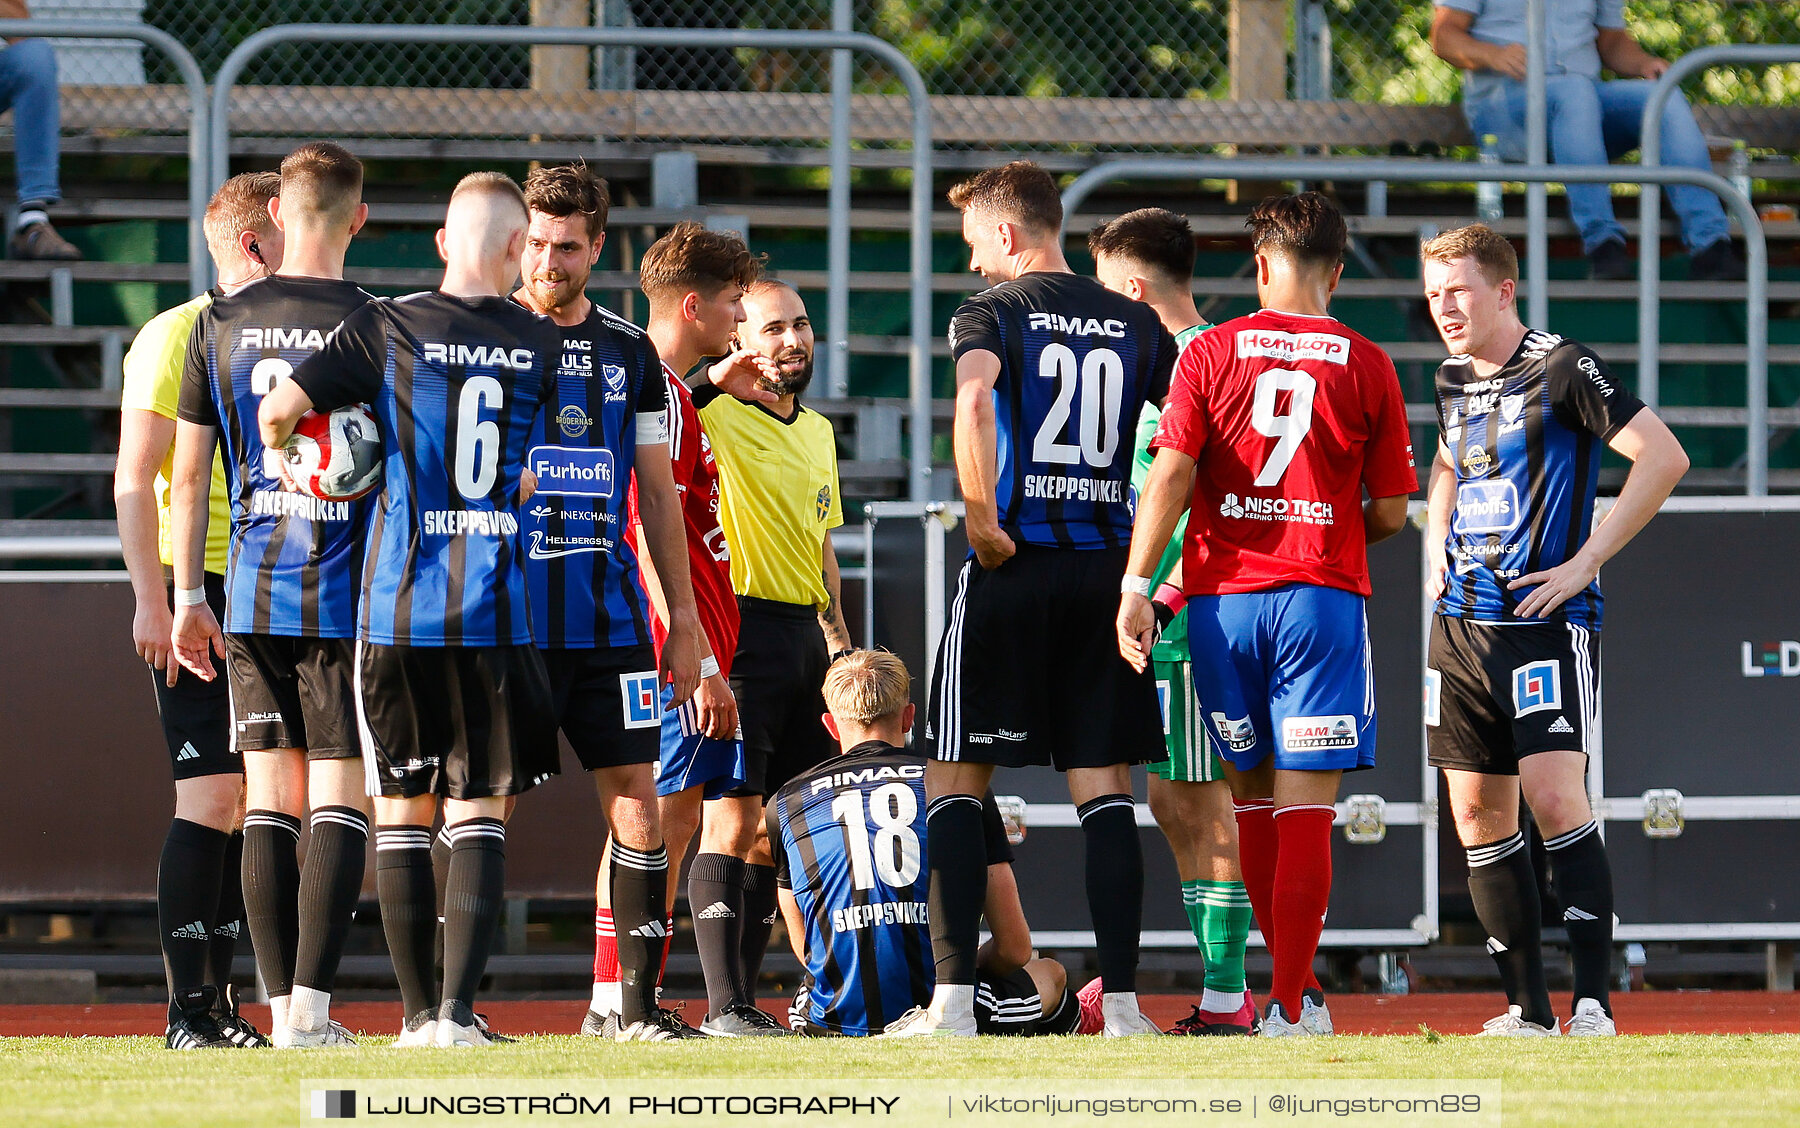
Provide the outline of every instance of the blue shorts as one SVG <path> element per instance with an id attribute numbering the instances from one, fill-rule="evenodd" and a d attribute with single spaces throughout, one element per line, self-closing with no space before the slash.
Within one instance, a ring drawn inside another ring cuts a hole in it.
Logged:
<path id="1" fill-rule="evenodd" d="M 734 739 L 715 739 L 704 736 L 699 730 L 697 708 L 692 700 L 678 709 L 673 706 L 671 684 L 662 685 L 661 746 L 656 784 L 657 793 L 662 796 L 673 795 L 696 786 L 704 786 L 703 797 L 711 800 L 745 784 L 747 773 L 743 743 L 740 736 Z"/>
<path id="2" fill-rule="evenodd" d="M 1187 605 L 1194 686 L 1219 753 L 1240 770 L 1255 768 L 1272 754 L 1277 770 L 1356 770 L 1374 767 L 1376 715 L 1364 599 L 1352 591 L 1295 583 L 1267 591 L 1190 598 Z"/>

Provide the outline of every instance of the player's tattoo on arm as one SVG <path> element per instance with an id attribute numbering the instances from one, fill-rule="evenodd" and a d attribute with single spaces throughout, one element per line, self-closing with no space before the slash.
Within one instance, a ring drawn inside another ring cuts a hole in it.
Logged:
<path id="1" fill-rule="evenodd" d="M 852 647 L 847 626 L 843 621 L 839 612 L 840 595 L 829 570 L 822 570 L 822 576 L 826 589 L 826 601 L 819 609 L 818 618 L 829 652 L 833 654 Z"/>

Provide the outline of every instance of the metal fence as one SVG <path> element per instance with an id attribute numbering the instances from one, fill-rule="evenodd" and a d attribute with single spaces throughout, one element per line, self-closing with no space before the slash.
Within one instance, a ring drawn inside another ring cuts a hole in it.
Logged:
<path id="1" fill-rule="evenodd" d="M 889 41 L 916 65 L 932 94 L 1115 98 L 1225 98 L 1231 94 L 1228 39 L 1231 0 L 1146 0 L 1128 5 L 1049 5 L 1022 0 L 922 1 L 853 0 L 848 28 Z M 486 43 L 454 46 L 366 45 L 347 49 L 295 43 L 261 57 L 246 84 L 517 90 L 552 81 L 575 89 L 806 94 L 829 90 L 831 63 L 827 52 L 789 49 L 665 48 L 561 48 L 546 56 L 519 44 Z M 1384 104 L 1446 104 L 1458 98 L 1459 74 L 1432 54 L 1428 40 L 1433 5 L 1425 0 L 1293 0 L 1287 19 L 1290 94 Z M 189 46 L 209 75 L 253 31 L 279 23 L 429 23 L 522 26 L 532 22 L 532 0 L 115 0 L 117 7 L 95 8 L 95 0 L 42 0 L 33 7 L 39 17 L 141 8 L 143 20 Z M 540 21 L 603 26 L 720 29 L 834 28 L 832 0 L 536 0 Z M 1626 13 L 1629 26 L 1648 49 L 1667 58 L 1727 43 L 1800 43 L 1800 6 L 1751 0 L 1633 0 Z M 1753 105 L 1800 105 L 1800 64 L 1766 68 L 1727 66 L 1691 78 L 1683 88 L 1696 101 Z M 97 63 L 91 45 L 63 44 L 65 82 L 133 84 L 175 81 L 166 62 L 125 50 Z M 482 115 L 497 112 L 477 100 L 454 106 L 455 122 L 425 114 L 395 125 L 395 137 L 490 130 Z M 876 58 L 858 57 L 852 68 L 859 93 L 903 93 L 901 78 Z M 1160 149 L 1183 151 L 1196 147 L 1173 135 Z M 969 147 L 1013 148 L 1008 138 L 998 137 Z M 1084 145 L 1102 153 L 1128 146 Z"/>

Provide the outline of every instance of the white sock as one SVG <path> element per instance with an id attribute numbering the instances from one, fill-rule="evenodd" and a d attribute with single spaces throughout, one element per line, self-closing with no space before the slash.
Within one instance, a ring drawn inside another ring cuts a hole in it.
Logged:
<path id="1" fill-rule="evenodd" d="M 974 985 L 940 983 L 935 986 L 930 1010 L 941 1022 L 948 1021 L 973 1020 L 975 992 Z"/>
<path id="2" fill-rule="evenodd" d="M 37 223 L 47 223 L 49 218 L 46 212 L 38 208 L 27 208 L 18 212 L 16 223 L 17 230 L 23 230 Z"/>
<path id="3" fill-rule="evenodd" d="M 590 1009 L 602 1015 L 622 1013 L 622 986 L 620 982 L 597 982 L 593 984 Z"/>
<path id="4" fill-rule="evenodd" d="M 272 1014 L 272 1027 L 286 1027 L 289 1010 L 290 997 L 286 995 L 270 997 L 269 1002 Z"/>
<path id="5" fill-rule="evenodd" d="M 312 988 L 294 985 L 287 1010 L 287 1025 L 294 1030 L 316 1030 L 326 1025 L 329 1020 L 330 994 Z"/>
<path id="6" fill-rule="evenodd" d="M 1236 993 L 1219 991 L 1204 987 L 1200 1006 L 1203 1011 L 1212 1012 L 1235 1013 L 1242 1007 L 1245 995 L 1241 992 Z"/>
<path id="7" fill-rule="evenodd" d="M 1115 1013 L 1132 1014 L 1141 1013 L 1136 992 L 1114 992 L 1103 994 L 1102 1000 L 1103 1012 L 1109 1014 Z"/>

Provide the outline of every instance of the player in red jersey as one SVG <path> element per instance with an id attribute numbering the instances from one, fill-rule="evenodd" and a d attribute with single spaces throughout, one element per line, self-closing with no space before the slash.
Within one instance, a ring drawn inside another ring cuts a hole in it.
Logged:
<path id="1" fill-rule="evenodd" d="M 1330 891 L 1330 831 L 1341 774 L 1374 764 L 1375 712 L 1364 605 L 1370 590 L 1365 547 L 1399 531 L 1417 481 L 1401 393 L 1392 362 L 1379 348 L 1326 313 L 1348 237 L 1342 216 L 1324 196 L 1306 193 L 1265 200 L 1249 215 L 1261 311 L 1209 330 L 1189 344 L 1179 361 L 1154 447 L 1157 452 L 1138 508 L 1118 619 L 1120 653 L 1140 669 L 1147 662 L 1155 633 L 1148 578 L 1192 498 L 1183 563 L 1195 689 L 1226 765 L 1235 800 L 1245 883 L 1276 968 L 1264 1035 L 1329 1034 L 1330 1019 L 1311 973 Z"/>

